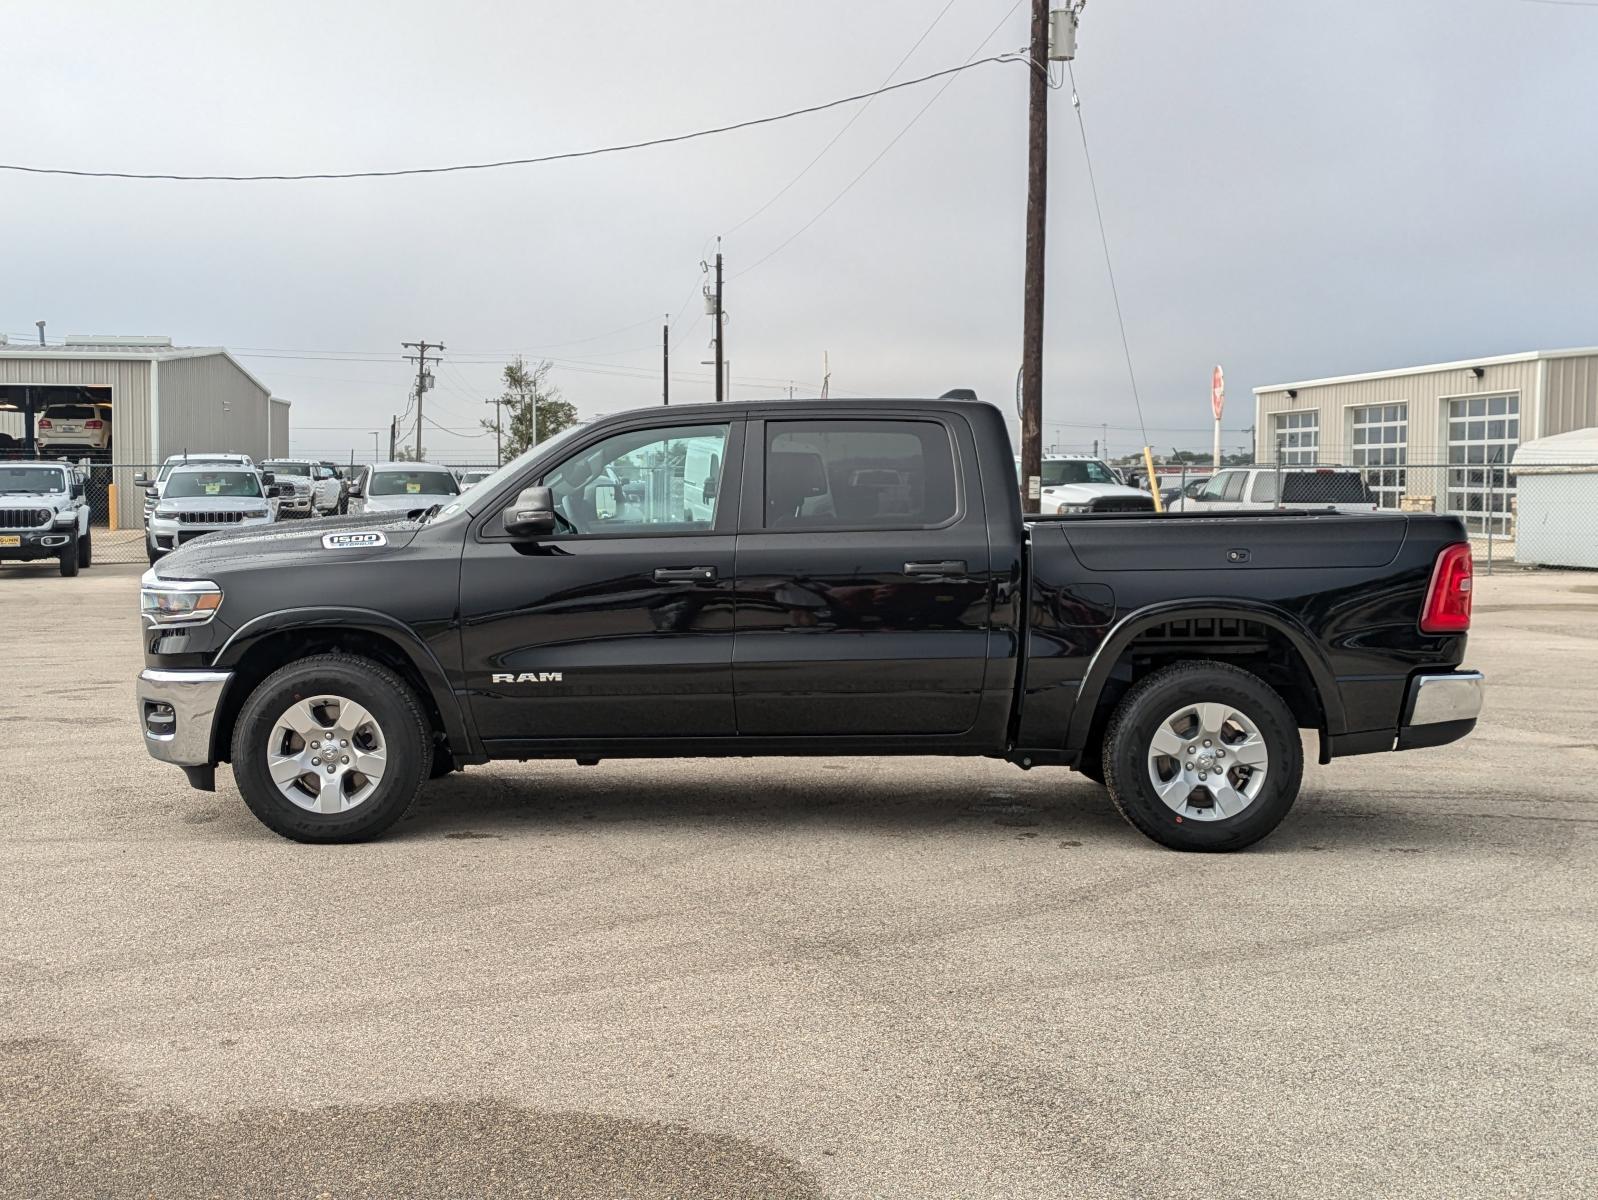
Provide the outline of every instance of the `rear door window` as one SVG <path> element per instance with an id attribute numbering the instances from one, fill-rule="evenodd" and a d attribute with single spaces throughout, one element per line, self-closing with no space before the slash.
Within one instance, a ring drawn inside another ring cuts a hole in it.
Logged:
<path id="1" fill-rule="evenodd" d="M 1277 498 L 1276 475 L 1274 471 L 1262 471 L 1256 475 L 1250 492 L 1250 501 L 1258 503 L 1275 503 Z"/>
<path id="2" fill-rule="evenodd" d="M 1235 502 L 1241 498 L 1248 473 L 1244 471 L 1227 472 L 1220 478 L 1222 485 L 1221 500 L 1229 502 Z"/>
<path id="3" fill-rule="evenodd" d="M 766 426 L 764 526 L 771 529 L 909 529 L 941 526 L 954 518 L 959 506 L 952 445 L 948 430 L 936 421 L 859 420 L 771 421 Z"/>
<path id="4" fill-rule="evenodd" d="M 1359 504 L 1374 502 L 1359 473 L 1348 471 L 1301 471 L 1285 474 L 1282 486 L 1284 504 Z"/>

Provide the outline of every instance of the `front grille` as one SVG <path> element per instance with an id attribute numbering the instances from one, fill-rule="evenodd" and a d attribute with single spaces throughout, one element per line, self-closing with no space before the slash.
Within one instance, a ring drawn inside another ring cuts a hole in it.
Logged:
<path id="1" fill-rule="evenodd" d="M 216 525 L 238 523 L 244 520 L 245 514 L 240 511 L 216 512 L 191 512 L 185 511 L 178 514 L 176 519 L 182 524 L 191 524 Z"/>
<path id="2" fill-rule="evenodd" d="M 1097 513 L 1116 512 L 1141 512 L 1153 510 L 1153 502 L 1151 497 L 1101 497 L 1092 502 L 1092 511 Z"/>
<path id="3" fill-rule="evenodd" d="M 0 528 L 11 529 L 31 529 L 41 527 L 51 523 L 53 515 L 52 510 L 41 508 L 0 508 Z"/>

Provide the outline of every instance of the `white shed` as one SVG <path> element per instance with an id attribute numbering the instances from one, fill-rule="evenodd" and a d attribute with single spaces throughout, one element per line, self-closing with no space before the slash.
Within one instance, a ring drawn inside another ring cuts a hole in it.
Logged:
<path id="1" fill-rule="evenodd" d="M 1524 564 L 1598 569 L 1598 455 L 1598 426 L 1540 438 L 1520 445 L 1513 458 L 1513 470 L 1518 479 L 1518 510 L 1516 522 L 1516 562 Z"/>

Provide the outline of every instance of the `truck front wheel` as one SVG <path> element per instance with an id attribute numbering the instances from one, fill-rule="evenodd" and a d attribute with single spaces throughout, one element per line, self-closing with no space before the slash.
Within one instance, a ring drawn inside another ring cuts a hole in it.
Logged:
<path id="1" fill-rule="evenodd" d="M 322 654 L 290 664 L 263 680 L 245 701 L 234 730 L 232 750 L 233 773 L 246 804 L 262 823 L 282 836 L 304 843 L 359 842 L 380 835 L 403 815 L 430 774 L 432 732 L 410 685 L 383 665 L 347 654 Z"/>
<path id="2" fill-rule="evenodd" d="M 1195 851 L 1239 850 L 1267 835 L 1284 818 L 1296 799 L 1302 775 L 1302 748 L 1294 715 L 1279 695 L 1259 677 L 1229 664 L 1190 660 L 1161 669 L 1136 684 L 1117 708 L 1107 729 L 1102 754 L 1106 785 L 1121 814 L 1144 834 L 1170 848 Z"/>

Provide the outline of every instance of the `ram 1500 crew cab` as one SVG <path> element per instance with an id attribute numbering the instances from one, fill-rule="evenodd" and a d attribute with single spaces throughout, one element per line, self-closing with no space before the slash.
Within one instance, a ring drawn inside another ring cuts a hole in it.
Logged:
<path id="1" fill-rule="evenodd" d="M 136 688 L 139 725 L 148 750 L 209 790 L 217 763 L 229 762 L 244 802 L 277 833 L 313 843 L 371 838 L 397 821 L 429 777 L 491 759 L 786 755 L 1000 756 L 1022 767 L 1069 766 L 1104 784 L 1129 822 L 1167 847 L 1223 851 L 1252 844 L 1284 818 L 1300 786 L 1303 729 L 1317 733 L 1320 759 L 1451 743 L 1475 726 L 1483 679 L 1462 667 L 1470 614 L 1471 557 L 1459 520 L 1437 515 L 1275 511 L 1193 516 L 1119 513 L 1023 517 L 1004 418 L 982 402 L 897 400 L 752 403 L 660 408 L 605 417 L 535 448 L 440 507 L 216 533 L 173 552 L 145 575 L 141 595 L 146 666 Z"/>

